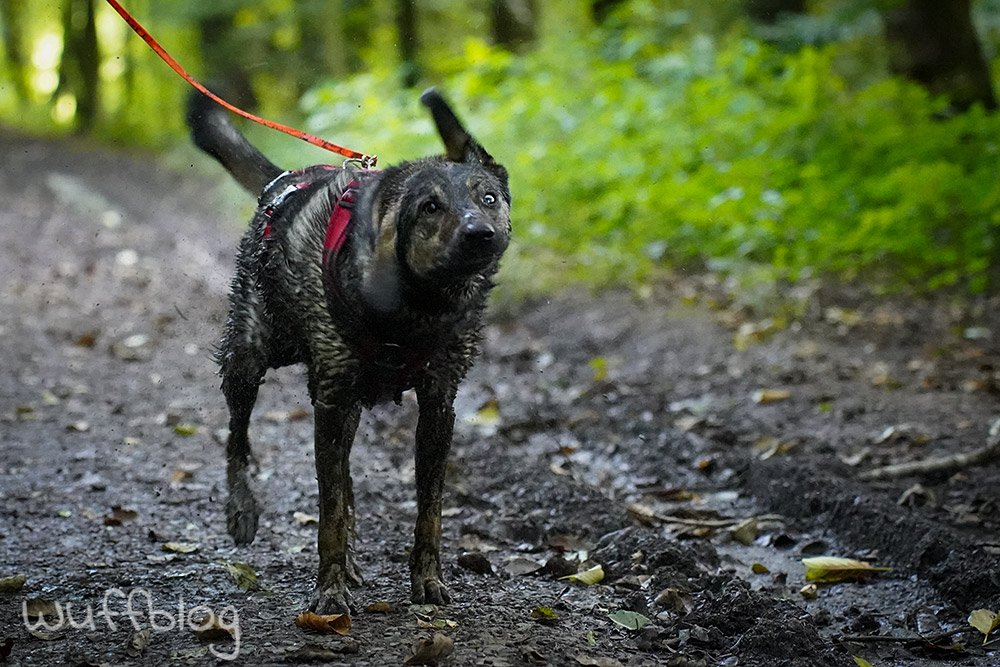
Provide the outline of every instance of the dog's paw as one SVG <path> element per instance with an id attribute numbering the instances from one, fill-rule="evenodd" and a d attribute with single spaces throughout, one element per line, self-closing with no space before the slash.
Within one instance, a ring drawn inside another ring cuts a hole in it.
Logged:
<path id="1" fill-rule="evenodd" d="M 451 601 L 451 596 L 447 588 L 440 578 L 434 577 L 428 577 L 420 579 L 414 579 L 412 583 L 411 601 L 415 604 L 434 604 L 438 605 L 449 604 Z"/>
<path id="2" fill-rule="evenodd" d="M 345 585 L 333 585 L 324 587 L 317 587 L 312 596 L 308 610 L 320 615 L 339 614 L 343 613 L 352 614 L 356 611 L 352 596 Z"/>
<path id="3" fill-rule="evenodd" d="M 259 516 L 257 504 L 248 487 L 238 486 L 231 491 L 226 503 L 227 523 L 227 531 L 238 545 L 250 544 L 254 539 L 258 528 Z"/>

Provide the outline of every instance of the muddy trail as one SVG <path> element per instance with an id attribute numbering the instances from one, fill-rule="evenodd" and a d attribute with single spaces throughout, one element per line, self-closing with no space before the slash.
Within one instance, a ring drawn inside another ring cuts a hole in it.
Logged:
<path id="1" fill-rule="evenodd" d="M 360 563 L 368 582 L 354 594 L 361 608 L 347 636 L 302 630 L 294 622 L 309 600 L 317 561 L 311 413 L 301 369 L 269 374 L 252 423 L 264 512 L 256 542 L 237 549 L 225 532 L 223 445 L 227 417 L 210 353 L 225 314 L 225 297 L 241 214 L 225 210 L 216 182 L 166 169 L 150 157 L 5 134 L 0 135 L 0 263 L 5 273 L 0 302 L 0 663 L 15 665 L 88 665 L 287 664 L 395 665 L 410 657 L 416 642 L 442 634 L 454 643 L 445 665 L 604 665 L 851 666 L 858 655 L 877 665 L 997 665 L 996 647 L 965 621 L 974 609 L 1000 610 L 1000 470 L 993 464 L 880 481 L 862 480 L 861 472 L 884 465 L 982 448 L 997 413 L 1000 323 L 994 303 L 873 302 L 813 290 L 794 324 L 750 320 L 731 307 L 710 307 L 716 290 L 705 277 L 659 286 L 642 300 L 629 294 L 563 296 L 493 314 L 483 355 L 461 391 L 445 504 L 443 559 L 455 602 L 441 608 L 410 606 L 406 559 L 416 512 L 411 449 L 416 412 L 413 398 L 365 413 L 353 454 Z M 822 555 L 849 557 L 893 569 L 858 580 L 808 586 L 801 558 Z M 604 577 L 591 585 L 561 578 L 599 565 Z M 215 636 L 194 631 L 209 611 L 218 615 Z M 75 623 L 57 621 L 69 606 Z"/>

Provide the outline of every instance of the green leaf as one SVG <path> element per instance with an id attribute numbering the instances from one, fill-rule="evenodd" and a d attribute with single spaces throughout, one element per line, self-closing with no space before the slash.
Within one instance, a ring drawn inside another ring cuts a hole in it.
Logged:
<path id="1" fill-rule="evenodd" d="M 864 659 L 857 656 L 852 656 L 858 667 L 874 667 L 871 663 Z"/>
<path id="2" fill-rule="evenodd" d="M 217 561 L 225 567 L 232 577 L 237 585 L 242 589 L 247 590 L 257 586 L 257 582 L 258 576 L 250 565 L 246 563 L 240 562 Z"/>
<path id="3" fill-rule="evenodd" d="M 178 435 L 186 437 L 196 434 L 198 429 L 196 425 L 185 423 L 179 423 L 173 426 L 173 431 Z"/>
<path id="4" fill-rule="evenodd" d="M 650 622 L 649 618 L 637 612 L 625 610 L 620 610 L 608 615 L 609 619 L 618 625 L 630 630 L 638 630 Z"/>

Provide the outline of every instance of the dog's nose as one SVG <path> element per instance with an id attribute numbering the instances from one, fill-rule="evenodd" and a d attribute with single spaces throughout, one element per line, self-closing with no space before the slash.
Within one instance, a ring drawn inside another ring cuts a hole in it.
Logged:
<path id="1" fill-rule="evenodd" d="M 488 222 L 480 220 L 471 220 L 464 223 L 461 228 L 462 237 L 471 242 L 480 242 L 484 243 L 490 241 L 494 238 L 496 231 L 492 224 Z"/>

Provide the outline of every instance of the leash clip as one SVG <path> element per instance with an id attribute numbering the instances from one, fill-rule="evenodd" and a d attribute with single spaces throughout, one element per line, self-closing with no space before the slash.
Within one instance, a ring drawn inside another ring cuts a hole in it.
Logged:
<path id="1" fill-rule="evenodd" d="M 343 161 L 342 167 L 346 169 L 352 166 L 355 166 L 365 170 L 370 170 L 374 168 L 377 163 L 378 156 L 372 155 L 368 155 L 366 154 L 359 158 L 349 158 Z"/>

